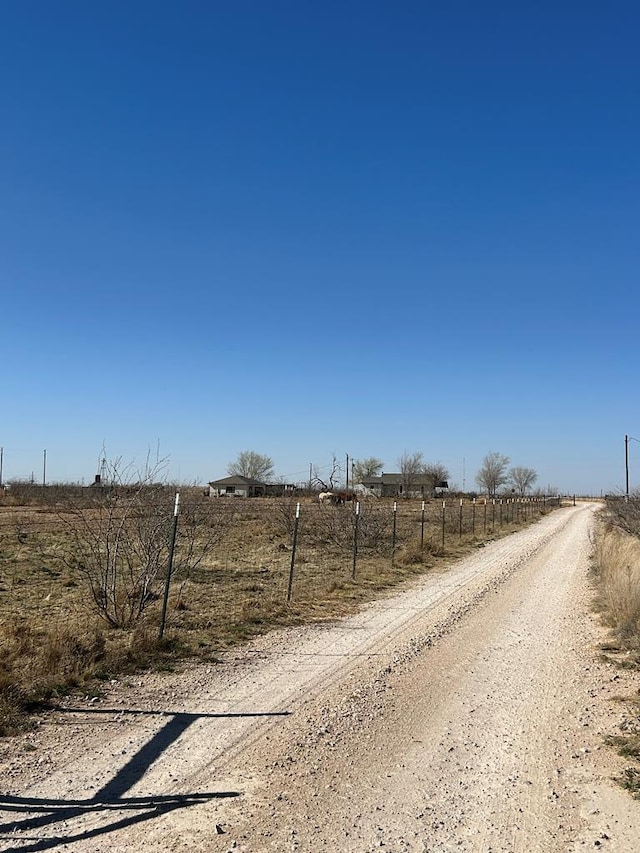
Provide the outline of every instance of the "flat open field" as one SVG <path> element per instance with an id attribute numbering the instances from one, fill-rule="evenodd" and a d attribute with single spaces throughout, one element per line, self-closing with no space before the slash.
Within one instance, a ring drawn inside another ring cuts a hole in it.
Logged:
<path id="1" fill-rule="evenodd" d="M 167 632 L 203 655 L 263 631 L 271 625 L 330 618 L 352 612 L 357 605 L 380 591 L 426 571 L 439 571 L 456 558 L 541 517 L 552 509 L 546 503 L 476 501 L 436 500 L 423 504 L 419 501 L 389 501 L 367 501 L 360 504 L 357 525 L 353 505 L 324 506 L 312 499 L 205 499 L 193 493 L 200 514 L 195 539 L 213 534 L 214 541 L 198 566 L 180 568 L 180 558 L 186 547 L 179 518 L 175 553 L 178 569 L 172 578 L 167 616 Z M 91 505 L 81 507 L 59 504 L 19 506 L 0 504 L 0 627 L 26 621 L 36 631 L 50 629 L 58 623 L 91 632 L 100 621 L 83 572 L 74 559 L 74 533 L 92 512 Z M 164 566 L 151 589 L 152 600 L 139 622 L 153 633 L 160 619 Z M 297 503 L 301 506 L 294 555 L 293 548 Z M 167 518 L 171 518 L 173 495 L 167 494 Z M 122 641 L 122 632 L 111 632 L 107 639 Z"/>

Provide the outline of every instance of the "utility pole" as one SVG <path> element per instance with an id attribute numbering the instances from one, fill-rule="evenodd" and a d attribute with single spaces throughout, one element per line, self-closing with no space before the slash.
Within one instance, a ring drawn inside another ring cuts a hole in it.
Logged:
<path id="1" fill-rule="evenodd" d="M 4 448 L 0 446 L 0 489 L 2 489 L 3 485 L 3 454 Z"/>
<path id="2" fill-rule="evenodd" d="M 626 475 L 625 494 L 625 498 L 627 502 L 630 498 L 629 475 L 629 441 L 635 441 L 640 443 L 640 439 L 633 437 L 634 436 L 625 435 L 625 471 Z"/>
<path id="3" fill-rule="evenodd" d="M 348 492 L 349 486 L 349 456 L 350 455 L 346 454 L 346 489 Z"/>
<path id="4" fill-rule="evenodd" d="M 629 436 L 625 434 L 625 467 L 626 479 L 625 498 L 628 503 L 629 497 L 629 459 L 628 448 Z"/>
<path id="5" fill-rule="evenodd" d="M 46 484 L 46 465 L 47 453 L 46 449 L 44 449 L 43 454 L 43 480 L 42 482 L 43 488 Z"/>

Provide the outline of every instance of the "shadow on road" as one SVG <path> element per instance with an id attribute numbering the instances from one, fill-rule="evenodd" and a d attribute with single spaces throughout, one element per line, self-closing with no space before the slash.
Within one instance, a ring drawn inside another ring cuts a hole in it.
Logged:
<path id="1" fill-rule="evenodd" d="M 275 717 L 287 716 L 289 712 L 224 713 L 206 713 L 198 714 L 94 708 L 88 709 L 58 709 L 61 713 L 168 716 L 169 720 L 92 798 L 81 800 L 27 797 L 0 794 L 0 813 L 8 816 L 0 825 L 0 842 L 13 842 L 15 846 L 1 848 L 8 851 L 42 851 L 107 834 L 160 816 L 175 810 L 211 800 L 239 796 L 240 792 L 231 791 L 125 797 L 126 793 L 142 778 L 152 763 L 196 721 L 204 718 Z M 66 826 L 67 821 L 83 816 L 94 817 L 90 826 L 75 832 Z M 59 831 L 43 837 L 29 834 L 37 830 L 56 826 Z M 115 819 L 103 818 L 110 812 L 115 812 Z M 122 817 L 121 811 L 136 812 Z"/>

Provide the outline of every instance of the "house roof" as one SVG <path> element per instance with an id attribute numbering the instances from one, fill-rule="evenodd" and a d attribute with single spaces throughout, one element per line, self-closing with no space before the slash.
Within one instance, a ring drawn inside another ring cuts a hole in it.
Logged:
<path id="1" fill-rule="evenodd" d="M 433 486 L 433 477 L 419 474 L 406 478 L 402 473 L 384 473 L 378 477 L 366 477 L 362 479 L 363 485 L 403 485 L 408 478 L 411 485 L 417 486 L 424 485 Z M 435 485 L 443 488 L 441 481 Z"/>
<path id="2" fill-rule="evenodd" d="M 405 477 L 400 473 L 383 473 L 380 481 L 384 484 L 403 484 L 405 481 Z M 419 476 L 411 477 L 411 481 L 415 483 L 419 481 Z"/>
<path id="3" fill-rule="evenodd" d="M 265 484 L 261 481 L 240 475 L 232 475 L 228 477 L 209 482 L 210 486 L 234 485 L 243 486 L 264 486 Z"/>

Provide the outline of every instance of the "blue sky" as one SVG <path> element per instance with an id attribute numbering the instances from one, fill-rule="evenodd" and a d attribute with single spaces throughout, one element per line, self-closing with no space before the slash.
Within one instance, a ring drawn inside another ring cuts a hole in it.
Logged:
<path id="1" fill-rule="evenodd" d="M 633 2 L 375 2 L 180 2 L 0 1 L 0 350 L 2 354 L 0 445 L 4 447 L 4 478 L 42 474 L 43 449 L 47 449 L 47 480 L 92 480 L 103 444 L 109 456 L 141 462 L 150 448 L 170 457 L 170 476 L 186 482 L 224 477 L 228 463 L 246 448 L 272 456 L 278 474 L 295 481 L 339 458 L 377 455 L 391 472 L 405 449 L 448 465 L 452 482 L 470 487 L 486 453 L 496 451 L 538 471 L 540 485 L 594 495 L 624 486 L 624 435 L 640 437 L 638 386 L 640 105 L 639 6 Z M 630 442 L 631 486 L 640 486 L 640 443 Z"/>

